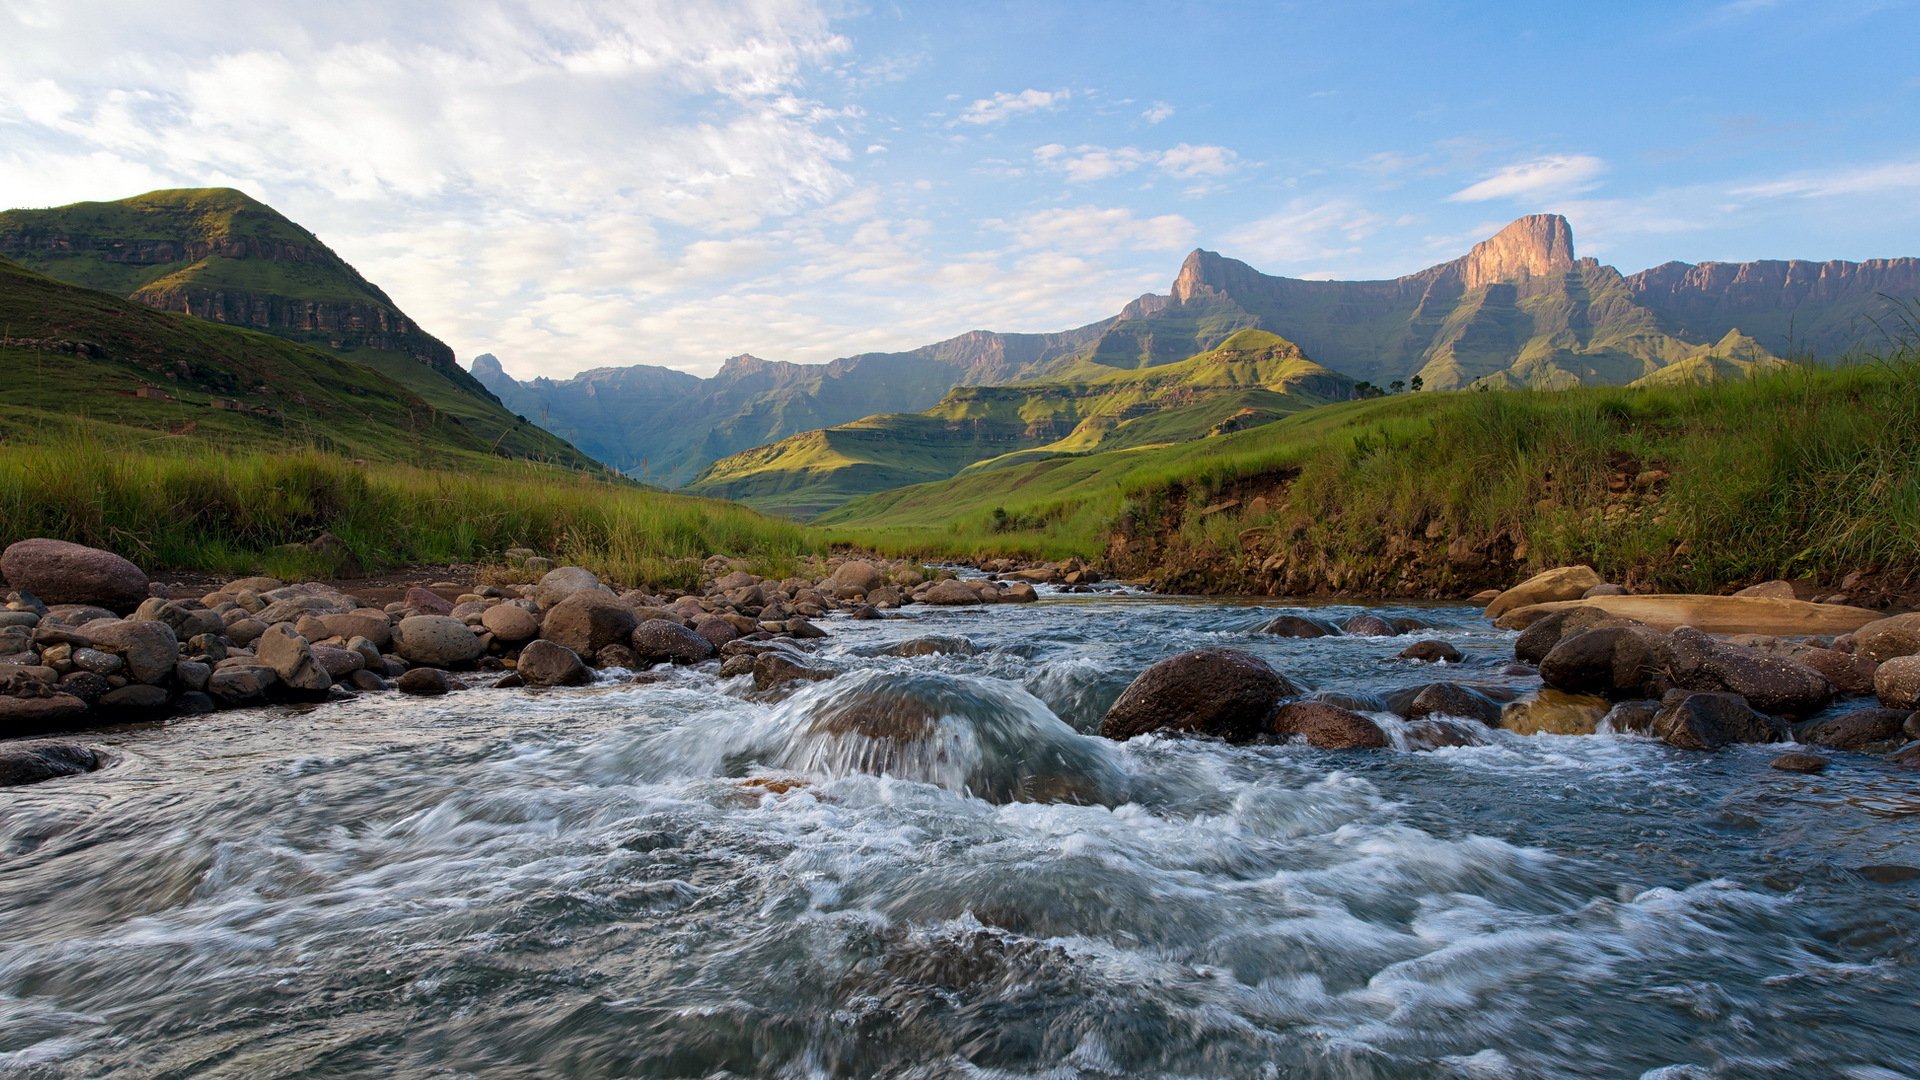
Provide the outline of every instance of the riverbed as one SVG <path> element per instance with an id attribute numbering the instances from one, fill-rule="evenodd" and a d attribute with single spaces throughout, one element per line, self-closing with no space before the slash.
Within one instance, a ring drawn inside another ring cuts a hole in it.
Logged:
<path id="1" fill-rule="evenodd" d="M 1513 640 L 1461 605 L 1320 608 L 1420 619 L 1466 657 L 1441 669 L 1394 658 L 1413 638 L 1274 639 L 1251 633 L 1282 606 L 1119 596 L 1051 597 L 1036 605 L 925 609 L 878 621 L 829 620 L 819 657 L 848 673 L 770 703 L 705 668 L 563 691 L 473 689 L 436 700 L 380 695 L 313 707 L 251 710 L 88 734 L 112 759 L 103 771 L 0 793 L 0 1072 L 26 1076 L 923 1077 L 1890 1077 L 1920 1074 L 1920 821 L 1920 781 L 1878 758 L 1842 753 L 1818 776 L 1770 770 L 1775 747 L 1685 753 L 1641 737 L 1485 734 L 1486 746 L 1338 752 L 1149 737 L 1119 745 L 1094 735 L 1107 704 L 1148 664 L 1191 647 L 1243 647 L 1307 687 L 1370 695 L 1439 678 L 1526 689 L 1530 676 L 1502 674 Z M 823 718 L 906 699 L 934 705 L 933 740 L 907 749 L 852 737 Z M 887 657 L 885 645 L 938 635 L 959 652 Z"/>

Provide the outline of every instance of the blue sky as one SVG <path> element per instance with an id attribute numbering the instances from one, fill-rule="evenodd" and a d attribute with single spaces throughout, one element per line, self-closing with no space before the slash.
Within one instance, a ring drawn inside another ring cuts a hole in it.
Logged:
<path id="1" fill-rule="evenodd" d="M 799 0 L 656 4 L 416 2 L 122 4 L 100 0 L 9 0 L 0 22 L 0 205 L 48 205 L 174 186 L 230 184 L 265 199 L 319 234 L 465 358 L 490 350 L 521 378 L 626 363 L 659 363 L 705 374 L 734 352 L 801 361 L 923 344 L 970 329 L 1056 330 L 1103 318 L 1143 291 L 1164 291 L 1185 252 L 1199 245 L 1295 277 L 1387 277 L 1446 260 L 1524 212 L 1564 212 L 1580 250 L 1629 272 L 1669 260 L 1920 256 L 1920 21 L 1913 3 L 1792 0 L 1613 4 L 1245 3 L 853 4 Z"/>

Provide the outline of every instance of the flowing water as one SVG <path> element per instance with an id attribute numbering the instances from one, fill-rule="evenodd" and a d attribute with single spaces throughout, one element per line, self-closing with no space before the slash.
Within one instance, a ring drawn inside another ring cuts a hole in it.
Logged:
<path id="1" fill-rule="evenodd" d="M 1640 738 L 1488 735 L 1488 745 L 1426 751 L 1337 752 L 1149 738 L 1118 745 L 1090 735 L 1109 701 L 1147 664 L 1185 648 L 1231 643 L 1315 688 L 1374 694 L 1437 676 L 1392 656 L 1411 639 L 1276 640 L 1248 633 L 1266 614 L 1252 607 L 1103 597 L 831 625 L 823 657 L 852 673 L 767 705 L 705 671 L 677 671 L 667 682 L 542 692 L 475 690 L 436 700 L 380 696 L 304 710 L 257 710 L 95 734 L 114 759 L 101 773 L 0 792 L 0 1072 L 29 1076 L 920 1077 L 1564 1076 L 1893 1077 L 1920 1073 L 1920 879 L 1920 784 L 1876 759 L 1844 754 L 1820 777 L 1770 771 L 1768 747 L 1689 755 Z M 1372 609 L 1423 618 L 1468 655 L 1443 677 L 1499 684 L 1512 639 L 1460 607 Z M 978 652 L 892 658 L 881 647 L 931 633 L 966 639 Z"/>

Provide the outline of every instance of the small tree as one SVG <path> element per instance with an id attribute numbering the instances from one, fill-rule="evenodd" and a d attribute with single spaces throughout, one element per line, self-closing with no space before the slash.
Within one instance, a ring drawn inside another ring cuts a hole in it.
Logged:
<path id="1" fill-rule="evenodd" d="M 1424 387 L 1424 381 L 1422 376 L 1415 374 L 1411 379 L 1409 384 L 1410 388 L 1414 392 L 1421 392 Z"/>
<path id="2" fill-rule="evenodd" d="M 1399 393 L 1403 391 L 1406 385 L 1404 381 L 1400 380 L 1394 380 L 1389 384 L 1389 388 L 1392 393 Z"/>

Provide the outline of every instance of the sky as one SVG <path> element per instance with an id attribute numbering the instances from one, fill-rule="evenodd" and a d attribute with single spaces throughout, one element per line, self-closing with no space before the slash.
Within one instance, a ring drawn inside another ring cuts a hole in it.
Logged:
<path id="1" fill-rule="evenodd" d="M 630 3 L 369 0 L 131 3 L 124 0 L 4 0 L 0 31 L 0 206 L 46 206 L 186 186 L 233 186 L 267 202 L 314 232 L 466 360 L 491 351 L 520 379 L 645 362 L 707 375 L 734 353 L 803 362 L 919 346 L 972 329 L 1051 332 L 1107 318 L 1140 293 L 1167 290 L 1186 251 L 1204 246 L 1276 275 L 1348 279 L 1398 276 L 1455 257 L 1520 214 L 1557 211 L 1572 220 L 1577 250 L 1630 272 L 1667 261 L 1920 257 L 1920 15 L 1913 0 L 1668 0 L 1656 3 L 1126 3 L 855 3 L 838 0 Z"/>

